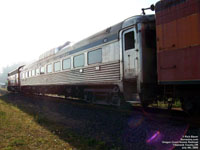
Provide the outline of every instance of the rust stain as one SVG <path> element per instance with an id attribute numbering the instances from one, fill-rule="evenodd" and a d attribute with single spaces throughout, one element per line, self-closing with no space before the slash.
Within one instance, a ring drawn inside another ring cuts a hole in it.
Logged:
<path id="1" fill-rule="evenodd" d="M 158 74 L 158 81 L 165 81 L 188 80 L 200 80 L 200 72 L 199 70 L 200 66 L 200 62 L 199 58 L 200 54 L 200 0 L 188 0 L 179 4 L 175 4 L 176 1 L 174 0 L 174 6 L 173 4 L 168 8 L 166 4 L 169 2 L 167 0 L 162 2 L 162 8 L 158 11 L 156 11 L 156 22 L 157 40 Z M 162 69 L 164 68 L 171 68 L 169 69 Z M 171 67 L 175 65 L 177 67 Z"/>

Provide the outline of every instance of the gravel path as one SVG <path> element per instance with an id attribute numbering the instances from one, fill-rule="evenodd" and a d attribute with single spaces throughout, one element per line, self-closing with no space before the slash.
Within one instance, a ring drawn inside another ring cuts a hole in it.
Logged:
<path id="1" fill-rule="evenodd" d="M 200 131 L 200 128 L 191 128 L 188 124 L 164 118 L 156 118 L 155 116 L 151 116 L 150 114 L 134 112 L 130 113 L 122 112 L 112 108 L 99 106 L 94 106 L 81 102 L 74 102 L 58 99 L 60 98 L 52 98 L 36 96 L 24 96 L 17 94 L 11 94 L 11 93 L 0 97 L 3 100 L 11 103 L 18 106 L 21 109 L 25 111 L 30 111 L 37 114 L 41 114 L 49 119 L 58 123 L 62 124 L 75 133 L 82 136 L 86 138 L 93 138 L 97 140 L 105 141 L 109 145 L 116 148 L 112 150 L 165 150 L 172 149 L 172 144 L 166 144 L 161 142 L 166 141 L 178 141 L 185 133 L 189 133 L 193 135 L 199 135 Z"/>

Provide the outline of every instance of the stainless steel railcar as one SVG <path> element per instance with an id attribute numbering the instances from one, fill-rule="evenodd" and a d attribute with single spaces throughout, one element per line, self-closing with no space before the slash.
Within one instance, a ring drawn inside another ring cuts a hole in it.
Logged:
<path id="1" fill-rule="evenodd" d="M 27 93 L 56 94 L 81 98 L 91 102 L 100 103 L 105 103 L 115 105 L 120 105 L 120 100 L 131 101 L 141 101 L 146 104 L 152 101 L 156 97 L 155 88 L 157 82 L 156 71 L 156 46 L 155 20 L 154 15 L 147 15 L 145 16 L 135 16 L 127 19 L 121 22 L 83 40 L 71 46 L 68 46 L 60 50 L 54 49 L 42 55 L 38 61 L 20 68 L 16 74 L 20 74 L 18 77 L 18 87 L 9 86 L 8 91 L 12 88 L 17 88 L 19 91 Z M 15 74 L 15 71 L 8 75 L 10 80 L 10 74 Z"/>
<path id="2" fill-rule="evenodd" d="M 25 66 L 21 66 L 11 72 L 9 73 L 8 74 L 8 86 L 7 87 L 8 91 L 16 92 L 20 92 L 21 83 L 20 78 L 20 70 Z"/>

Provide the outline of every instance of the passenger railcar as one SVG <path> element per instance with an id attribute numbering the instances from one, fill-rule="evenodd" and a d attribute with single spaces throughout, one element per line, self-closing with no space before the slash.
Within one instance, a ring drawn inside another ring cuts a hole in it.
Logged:
<path id="1" fill-rule="evenodd" d="M 22 67 L 16 71 L 10 73 L 8 79 L 10 83 L 14 83 L 14 79 L 18 81 L 13 84 L 9 84 L 8 90 L 15 89 L 19 91 L 27 93 L 56 94 L 81 98 L 93 103 L 103 103 L 102 98 L 106 104 L 119 105 L 124 101 L 128 101 L 141 102 L 144 107 L 156 100 L 171 100 L 180 99 L 184 110 L 188 112 L 200 109 L 200 96 L 199 92 L 200 88 L 200 64 L 199 60 L 200 52 L 200 0 L 163 0 L 156 3 L 155 10 L 155 15 L 147 15 L 130 17 L 122 22 L 106 29 L 73 45 L 64 47 L 62 46 L 56 49 L 52 49 L 41 56 L 39 60 L 29 65 Z M 155 8 L 151 5 L 151 9 Z"/>
<path id="2" fill-rule="evenodd" d="M 25 66 L 22 66 L 18 67 L 18 68 L 14 70 L 9 73 L 8 74 L 8 85 L 7 87 L 8 91 L 16 92 L 20 92 L 21 83 L 20 74 L 20 70 Z"/>
<path id="3" fill-rule="evenodd" d="M 200 28 L 200 0 L 164 0 L 157 3 L 155 8 L 156 12 L 156 16 L 157 44 L 157 55 L 158 65 L 157 69 L 158 75 L 158 83 L 162 88 L 160 95 L 173 98 L 173 99 L 178 98 L 180 99 L 183 105 L 183 109 L 187 111 L 199 110 L 200 106 L 200 92 L 199 94 L 200 86 Z"/>
<path id="4" fill-rule="evenodd" d="M 51 50 L 42 55 L 39 60 L 29 65 L 23 67 L 20 73 L 21 91 L 32 93 L 51 93 L 82 98 L 88 101 L 98 100 L 100 97 L 104 97 L 107 103 L 119 106 L 122 95 L 126 101 L 135 100 L 139 100 L 140 93 L 145 91 L 145 88 L 148 88 L 147 92 L 149 99 L 153 99 L 152 90 L 152 86 L 156 86 L 156 71 L 155 26 L 155 20 L 154 15 L 148 15 L 146 16 L 136 16 L 129 18 L 122 22 L 106 29 L 71 46 L 68 45 L 67 47 L 60 50 L 56 49 Z M 102 101 L 98 101 L 97 103 L 102 103 Z"/>

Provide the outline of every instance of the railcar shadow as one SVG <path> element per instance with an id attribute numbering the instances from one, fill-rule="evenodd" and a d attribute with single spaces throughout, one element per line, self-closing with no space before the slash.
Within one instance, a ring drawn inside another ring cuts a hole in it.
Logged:
<path id="1" fill-rule="evenodd" d="M 39 124 L 58 136 L 63 140 L 67 142 L 78 149 L 86 149 L 90 150 L 98 149 L 96 150 L 105 149 L 111 149 L 115 150 L 119 149 L 123 149 L 123 142 L 121 138 L 123 129 L 125 128 L 127 120 L 127 114 L 120 113 L 107 109 L 102 110 L 83 103 L 79 103 L 61 100 L 49 97 L 34 96 L 26 95 L 26 96 L 16 93 L 8 93 L 1 96 L 0 95 L 0 99 L 17 107 L 24 112 L 34 117 L 35 121 Z"/>
<path id="2" fill-rule="evenodd" d="M 85 150 L 130 150 L 134 149 L 141 150 L 146 149 L 151 150 L 155 150 L 158 145 L 148 144 L 146 140 L 154 132 L 158 133 L 162 133 L 168 140 L 174 138 L 178 137 L 185 132 L 185 128 L 187 127 L 185 123 L 173 120 L 169 120 L 164 117 L 161 117 L 153 119 L 148 119 L 148 116 L 140 114 L 134 111 L 130 113 L 119 111 L 114 110 L 116 109 L 110 109 L 110 107 L 105 107 L 88 105 L 82 102 L 66 101 L 62 99 L 49 97 L 39 96 L 32 96 L 10 93 L 0 96 L 0 99 L 17 107 L 24 112 L 34 117 L 34 120 L 40 125 L 47 129 L 51 132 L 56 135 L 61 139 L 67 142 L 78 149 Z M 159 149 L 163 149 L 165 147 L 159 147 Z"/>

